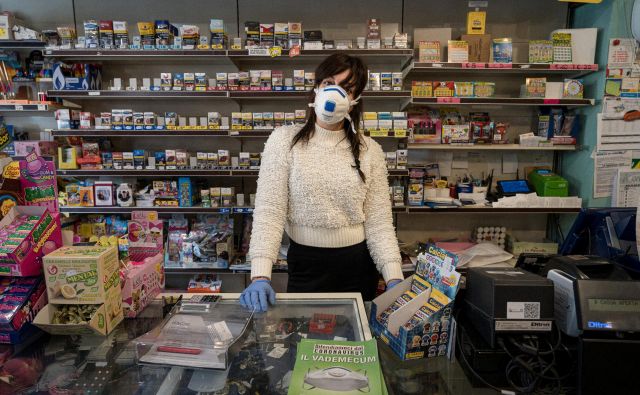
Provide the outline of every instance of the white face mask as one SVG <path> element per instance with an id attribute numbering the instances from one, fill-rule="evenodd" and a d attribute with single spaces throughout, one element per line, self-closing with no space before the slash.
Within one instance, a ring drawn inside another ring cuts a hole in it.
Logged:
<path id="1" fill-rule="evenodd" d="M 356 131 L 349 115 L 349 111 L 350 107 L 358 103 L 360 96 L 354 100 L 350 100 L 345 90 L 341 87 L 337 85 L 331 85 L 320 89 L 316 88 L 314 90 L 316 94 L 314 103 L 309 103 L 309 107 L 314 107 L 316 118 L 323 122 L 331 125 L 341 122 L 345 119 L 350 121 L 352 131 L 355 133 Z"/>

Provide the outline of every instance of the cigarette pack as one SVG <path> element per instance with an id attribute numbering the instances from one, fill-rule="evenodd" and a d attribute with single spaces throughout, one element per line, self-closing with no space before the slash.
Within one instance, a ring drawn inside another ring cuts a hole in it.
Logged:
<path id="1" fill-rule="evenodd" d="M 134 130 L 144 130 L 144 113 L 142 112 L 134 112 L 133 115 L 133 122 Z"/>
<path id="2" fill-rule="evenodd" d="M 231 165 L 229 151 L 227 150 L 218 150 L 218 165 L 221 167 L 228 167 Z"/>
<path id="3" fill-rule="evenodd" d="M 388 91 L 392 90 L 392 73 L 388 72 L 383 72 L 381 73 L 380 74 L 380 82 L 381 90 L 386 91 Z"/>
<path id="4" fill-rule="evenodd" d="M 239 73 L 233 73 L 231 72 L 227 74 L 228 91 L 235 91 L 239 90 Z"/>
<path id="5" fill-rule="evenodd" d="M 315 84 L 315 72 L 305 72 L 304 75 L 304 80 L 305 90 L 310 90 L 314 88 Z"/>
<path id="6" fill-rule="evenodd" d="M 253 114 L 250 112 L 243 112 L 242 115 L 242 124 L 241 129 L 246 130 L 250 130 L 252 129 L 253 121 Z"/>
<path id="7" fill-rule="evenodd" d="M 207 87 L 207 80 L 206 73 L 194 73 L 195 83 L 195 91 L 206 91 Z"/>
<path id="8" fill-rule="evenodd" d="M 260 89 L 260 79 L 261 71 L 259 70 L 250 70 L 249 74 L 250 82 L 250 90 L 255 91 L 261 90 Z"/>
<path id="9" fill-rule="evenodd" d="M 289 23 L 275 23 L 274 28 L 274 37 L 275 35 L 274 45 L 280 47 L 284 49 L 289 49 L 289 33 L 288 35 Z"/>
<path id="10" fill-rule="evenodd" d="M 218 155 L 217 151 L 216 153 L 209 152 L 208 154 L 207 152 L 207 157 L 208 167 L 214 169 L 212 168 L 217 168 L 219 165 L 218 159 Z"/>
<path id="11" fill-rule="evenodd" d="M 260 73 L 260 90 L 264 91 L 268 91 L 272 90 L 272 75 L 271 70 L 261 70 Z"/>
<path id="12" fill-rule="evenodd" d="M 172 86 L 172 74 L 170 73 L 161 73 L 160 78 L 160 85 L 162 89 L 162 90 L 166 91 L 171 90 Z"/>
<path id="13" fill-rule="evenodd" d="M 302 44 L 302 24 L 299 22 L 289 22 L 288 25 L 289 48 L 296 46 L 300 47 Z"/>
<path id="14" fill-rule="evenodd" d="M 306 110 L 295 110 L 295 123 L 298 124 L 304 124 L 306 119 Z"/>
<path id="15" fill-rule="evenodd" d="M 250 76 L 249 72 L 244 72 L 242 71 L 238 73 L 239 77 L 239 90 L 244 91 L 246 91 L 250 89 Z"/>
<path id="16" fill-rule="evenodd" d="M 227 37 L 224 26 L 224 21 L 220 19 L 210 19 L 210 45 L 212 49 L 226 49 L 227 43 Z"/>
<path id="17" fill-rule="evenodd" d="M 403 83 L 403 79 L 402 72 L 395 72 L 393 73 L 392 74 L 392 90 L 397 91 L 403 90 L 402 89 Z"/>
<path id="18" fill-rule="evenodd" d="M 294 70 L 293 73 L 293 82 L 295 91 L 304 91 L 305 89 L 305 74 L 304 70 Z"/>
<path id="19" fill-rule="evenodd" d="M 217 72 L 216 75 L 216 90 L 223 90 L 221 91 L 227 90 L 227 81 L 228 83 L 227 77 L 227 73 L 223 72 Z"/>
<path id="20" fill-rule="evenodd" d="M 114 30 L 113 21 L 99 21 L 99 39 L 101 48 L 110 49 L 114 47 Z"/>
<path id="21" fill-rule="evenodd" d="M 248 48 L 254 48 L 259 46 L 260 42 L 260 23 L 252 21 L 245 21 L 245 32 L 246 36 L 245 47 Z"/>
<path id="22" fill-rule="evenodd" d="M 272 82 L 272 89 L 275 91 L 282 91 L 284 90 L 283 77 L 283 72 L 278 70 L 275 70 L 271 72 L 272 79 L 271 84 Z"/>
<path id="23" fill-rule="evenodd" d="M 274 44 L 274 24 L 260 24 L 259 28 L 260 30 L 260 46 L 266 48 L 271 48 Z"/>
<path id="24" fill-rule="evenodd" d="M 374 72 L 370 72 L 369 75 L 369 89 L 374 91 L 378 91 L 382 89 L 381 88 L 380 73 Z"/>
<path id="25" fill-rule="evenodd" d="M 184 73 L 184 90 L 187 91 L 194 91 L 195 89 L 195 77 L 194 73 Z"/>

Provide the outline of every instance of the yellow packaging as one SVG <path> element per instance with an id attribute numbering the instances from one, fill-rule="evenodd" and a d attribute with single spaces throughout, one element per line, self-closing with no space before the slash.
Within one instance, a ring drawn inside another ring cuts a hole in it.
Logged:
<path id="1" fill-rule="evenodd" d="M 121 300 L 118 305 L 109 309 L 106 304 L 100 305 L 89 321 L 76 324 L 53 324 L 54 315 L 62 306 L 47 304 L 37 315 L 33 321 L 34 325 L 47 332 L 54 335 L 94 335 L 96 334 L 106 336 L 116 328 L 119 323 L 123 321 L 123 314 Z M 113 311 L 118 311 L 116 316 Z"/>
<path id="2" fill-rule="evenodd" d="M 43 265 L 49 303 L 56 304 L 106 304 L 108 308 L 121 303 L 121 297 L 118 254 L 117 248 L 113 247 L 73 246 L 65 246 L 43 257 Z"/>
<path id="3" fill-rule="evenodd" d="M 486 20 L 486 11 L 469 11 L 467 19 L 467 34 L 485 34 Z"/>
<path id="4" fill-rule="evenodd" d="M 436 289 L 433 289 L 429 297 L 427 305 L 428 304 L 429 304 L 437 307 L 436 311 L 437 310 L 442 307 L 450 303 L 450 299 L 440 291 Z"/>
<path id="5" fill-rule="evenodd" d="M 431 286 L 428 281 L 421 277 L 417 275 L 413 275 L 413 279 L 411 285 L 411 291 L 417 294 L 427 291 L 431 289 Z"/>
<path id="6" fill-rule="evenodd" d="M 364 112 L 363 116 L 363 120 L 377 120 L 378 118 L 378 116 L 377 112 Z"/>

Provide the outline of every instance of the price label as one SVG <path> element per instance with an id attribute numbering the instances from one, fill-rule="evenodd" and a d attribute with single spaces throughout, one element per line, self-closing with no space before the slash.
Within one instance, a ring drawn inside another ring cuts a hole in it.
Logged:
<path id="1" fill-rule="evenodd" d="M 274 57 L 278 57 L 282 55 L 282 48 L 278 46 L 273 47 L 269 48 L 269 53 L 272 58 Z"/>
<path id="2" fill-rule="evenodd" d="M 452 97 L 438 97 L 437 99 L 437 103 L 452 103 L 457 104 L 461 103 L 461 102 L 460 98 Z"/>
<path id="3" fill-rule="evenodd" d="M 89 91 L 88 94 L 90 96 L 100 96 L 101 92 L 99 91 Z"/>
<path id="4" fill-rule="evenodd" d="M 596 70 L 598 69 L 598 65 L 596 64 L 578 64 L 580 65 L 575 65 L 575 68 L 579 70 Z"/>
<path id="5" fill-rule="evenodd" d="M 490 63 L 488 66 L 493 69 L 512 69 L 513 67 L 512 63 Z"/>
<path id="6" fill-rule="evenodd" d="M 249 48 L 248 51 L 248 55 L 251 56 L 270 56 L 270 52 L 269 49 L 265 48 Z"/>
<path id="7" fill-rule="evenodd" d="M 15 105 L 15 110 L 18 111 L 23 111 L 23 109 L 24 109 L 22 105 Z"/>
<path id="8" fill-rule="evenodd" d="M 434 68 L 442 68 L 443 66 L 443 64 L 441 63 L 433 63 L 432 66 Z"/>
<path id="9" fill-rule="evenodd" d="M 574 64 L 551 64 L 550 67 L 551 70 L 571 70 L 576 68 Z"/>
<path id="10" fill-rule="evenodd" d="M 484 69 L 486 66 L 486 64 L 484 63 L 463 63 L 461 64 L 462 68 L 480 69 Z"/>
<path id="11" fill-rule="evenodd" d="M 369 133 L 370 137 L 386 137 L 388 134 L 389 133 L 385 130 L 376 129 L 374 130 L 370 130 Z"/>
<path id="12" fill-rule="evenodd" d="M 220 211 L 220 213 L 225 214 L 227 214 L 231 212 L 232 211 L 228 208 L 221 208 Z"/>
<path id="13" fill-rule="evenodd" d="M 44 104 L 38 104 L 37 107 L 38 111 L 45 111 L 47 110 L 47 106 Z"/>
<path id="14" fill-rule="evenodd" d="M 405 129 L 395 129 L 394 132 L 394 136 L 397 138 L 403 138 L 407 136 L 407 130 Z"/>
<path id="15" fill-rule="evenodd" d="M 543 103 L 553 105 L 560 104 L 560 99 L 543 99 Z"/>

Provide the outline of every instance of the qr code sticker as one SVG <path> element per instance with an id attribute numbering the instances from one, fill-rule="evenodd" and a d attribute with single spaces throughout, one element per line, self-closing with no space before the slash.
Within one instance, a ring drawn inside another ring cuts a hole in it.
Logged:
<path id="1" fill-rule="evenodd" d="M 540 304 L 537 302 L 533 303 L 524 303 L 524 318 L 527 319 L 539 319 L 540 317 Z"/>
<path id="2" fill-rule="evenodd" d="M 540 319 L 540 302 L 507 302 L 507 319 L 531 319 L 535 320 Z"/>

